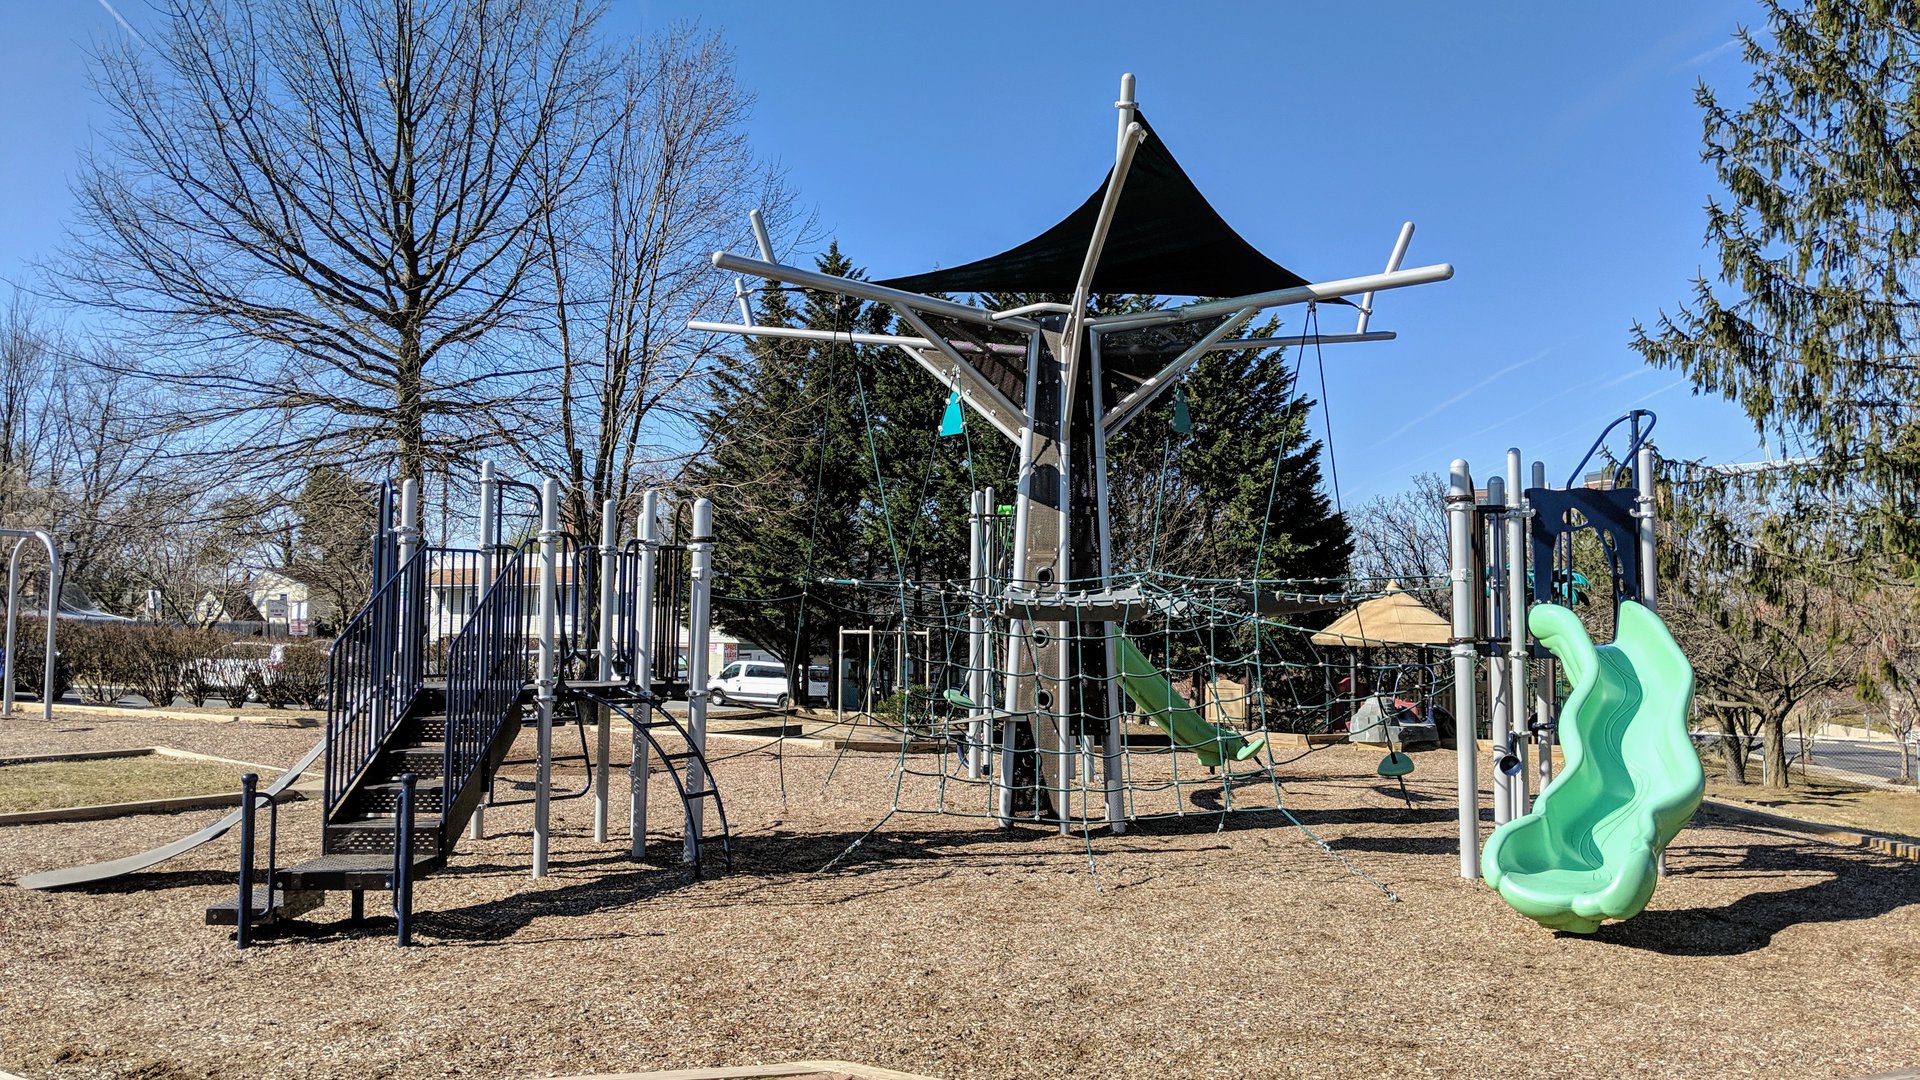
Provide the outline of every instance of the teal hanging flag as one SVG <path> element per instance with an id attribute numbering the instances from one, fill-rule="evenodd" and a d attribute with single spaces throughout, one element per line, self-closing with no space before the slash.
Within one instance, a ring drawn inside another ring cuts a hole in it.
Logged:
<path id="1" fill-rule="evenodd" d="M 964 431 L 964 421 L 960 395 L 957 389 L 951 393 L 944 412 L 938 434 L 942 437 L 961 435 Z"/>
<path id="2" fill-rule="evenodd" d="M 1192 425 L 1183 384 L 1176 384 L 1173 407 L 1172 426 L 1174 431 L 1185 434 L 1192 432 Z"/>

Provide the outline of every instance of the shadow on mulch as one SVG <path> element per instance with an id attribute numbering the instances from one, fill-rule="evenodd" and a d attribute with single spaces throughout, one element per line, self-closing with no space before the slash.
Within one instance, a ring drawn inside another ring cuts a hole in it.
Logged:
<path id="1" fill-rule="evenodd" d="M 1606 924 L 1587 938 L 1596 942 L 1675 956 L 1734 956 L 1765 949 L 1777 934 L 1796 925 L 1871 919 L 1920 902 L 1920 868 L 1894 860 L 1824 852 L 1834 850 L 1813 844 L 1688 845 L 1684 852 L 1692 859 L 1708 861 L 1708 865 L 1683 871 L 1687 876 L 1761 878 L 1787 872 L 1814 872 L 1827 874 L 1823 880 L 1791 889 L 1750 892 L 1727 906 L 1647 911 L 1626 922 Z"/>

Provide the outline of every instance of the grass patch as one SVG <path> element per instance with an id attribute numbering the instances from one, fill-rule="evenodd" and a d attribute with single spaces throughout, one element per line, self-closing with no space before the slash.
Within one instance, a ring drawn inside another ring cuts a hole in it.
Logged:
<path id="1" fill-rule="evenodd" d="M 239 791 L 241 770 L 233 765 L 150 754 L 132 757 L 25 763 L 0 766 L 0 814 L 234 792 Z"/>
<path id="2" fill-rule="evenodd" d="M 1790 789 L 1773 789 L 1753 784 L 1740 785 L 1710 778 L 1707 783 L 1707 798 L 1741 803 L 1812 822 L 1906 837 L 1920 837 L 1920 792 L 1867 788 L 1818 777 L 1803 779 L 1796 775 Z"/>

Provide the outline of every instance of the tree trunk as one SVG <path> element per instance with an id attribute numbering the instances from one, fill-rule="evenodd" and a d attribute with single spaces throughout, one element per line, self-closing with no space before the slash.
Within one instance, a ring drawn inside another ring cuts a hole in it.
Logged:
<path id="1" fill-rule="evenodd" d="M 1726 710 L 1716 709 L 1711 712 L 1717 722 L 1723 736 L 1720 742 L 1729 781 L 1739 785 L 1748 784 L 1748 750 L 1747 741 L 1741 733 L 1734 714 Z"/>
<path id="2" fill-rule="evenodd" d="M 1773 788 L 1784 788 L 1790 785 L 1787 767 L 1788 758 L 1785 743 L 1785 717 L 1783 713 L 1769 711 L 1763 717 L 1766 740 L 1765 750 L 1767 765 L 1765 781 L 1767 786 Z"/>

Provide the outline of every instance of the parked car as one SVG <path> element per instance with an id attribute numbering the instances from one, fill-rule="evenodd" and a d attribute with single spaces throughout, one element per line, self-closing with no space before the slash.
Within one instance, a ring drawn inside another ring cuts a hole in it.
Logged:
<path id="1" fill-rule="evenodd" d="M 829 692 L 829 667 L 823 664 L 811 664 L 806 668 L 806 700 L 810 702 L 826 702 Z"/>
<path id="2" fill-rule="evenodd" d="M 784 668 L 775 662 L 736 661 L 725 666 L 709 685 L 709 700 L 716 705 L 738 702 L 769 704 L 783 709 L 791 702 L 791 693 Z"/>
<path id="3" fill-rule="evenodd" d="M 238 699 L 249 688 L 255 694 L 275 680 L 284 665 L 286 645 L 260 642 L 233 642 L 223 647 L 217 655 L 190 660 L 184 665 L 183 678 L 194 679 L 214 693 Z"/>

